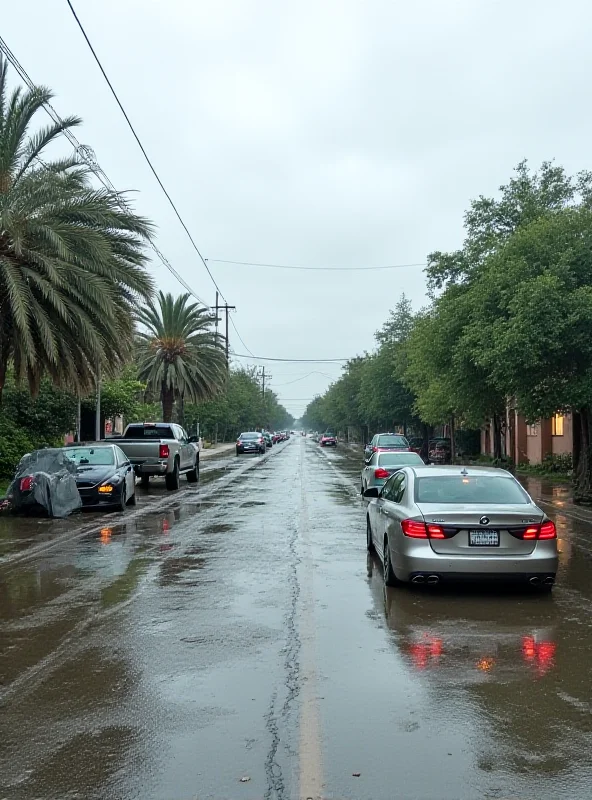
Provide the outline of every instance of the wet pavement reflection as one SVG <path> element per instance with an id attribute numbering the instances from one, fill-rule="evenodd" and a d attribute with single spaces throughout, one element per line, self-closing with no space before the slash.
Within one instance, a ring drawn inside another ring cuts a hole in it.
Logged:
<path id="1" fill-rule="evenodd" d="M 85 514 L 65 521 L 0 519 L 0 798 L 141 798 L 145 800 L 203 800 L 319 797 L 349 800 L 516 798 L 587 798 L 592 780 L 592 614 L 592 513 L 571 506 L 568 488 L 534 480 L 527 486 L 557 523 L 561 554 L 559 581 L 551 597 L 500 587 L 384 588 L 380 563 L 365 552 L 364 504 L 359 495 L 360 453 L 344 447 L 329 452 L 298 438 L 262 457 L 223 458 L 210 465 L 197 489 L 185 487 L 173 497 L 155 485 L 140 496 L 137 509 L 125 514 Z"/>

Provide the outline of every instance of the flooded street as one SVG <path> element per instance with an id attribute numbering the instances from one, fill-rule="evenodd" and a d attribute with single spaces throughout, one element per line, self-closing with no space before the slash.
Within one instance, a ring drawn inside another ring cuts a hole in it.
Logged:
<path id="1" fill-rule="evenodd" d="M 360 457 L 344 448 L 327 452 L 306 439 L 294 438 L 262 457 L 224 455 L 204 465 L 200 485 L 169 494 L 159 482 L 139 494 L 137 508 L 124 514 L 80 514 L 65 521 L 0 519 L 0 798 L 105 798 L 155 800 L 286 800 L 323 797 L 338 800 L 450 800 L 482 798 L 587 798 L 592 780 L 592 582 L 592 514 L 570 506 L 566 490 L 533 481 L 528 488 L 557 524 L 562 562 L 552 597 L 493 588 L 384 589 L 380 563 L 366 554 L 364 508 L 358 494 Z"/>

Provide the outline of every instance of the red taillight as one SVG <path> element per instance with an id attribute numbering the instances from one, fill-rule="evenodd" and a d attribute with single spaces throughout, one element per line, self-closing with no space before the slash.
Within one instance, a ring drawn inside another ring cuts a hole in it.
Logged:
<path id="1" fill-rule="evenodd" d="M 159 448 L 159 458 L 163 459 L 168 458 L 169 458 L 170 453 L 169 448 L 169 446 L 165 444 L 161 444 Z"/>
<path id="2" fill-rule="evenodd" d="M 555 524 L 549 520 L 541 524 L 540 529 L 539 538 L 540 540 L 549 539 L 556 539 L 557 535 Z"/>
<path id="3" fill-rule="evenodd" d="M 262 444 L 264 440 L 262 439 L 264 438 L 261 438 L 257 441 L 261 444 Z"/>
<path id="4" fill-rule="evenodd" d="M 401 522 L 401 527 L 405 535 L 412 538 L 418 538 L 427 539 L 428 537 L 427 528 L 425 523 L 408 519 Z"/>
<path id="5" fill-rule="evenodd" d="M 26 476 L 20 480 L 20 492 L 31 491 L 33 484 L 33 476 Z"/>
<path id="6" fill-rule="evenodd" d="M 372 452 L 376 452 L 378 451 L 378 447 L 374 446 L 371 448 Z"/>
<path id="7" fill-rule="evenodd" d="M 555 524 L 550 519 L 540 524 L 528 526 L 524 531 L 521 537 L 524 540 L 548 540 L 555 539 L 557 536 Z"/>
<path id="8" fill-rule="evenodd" d="M 375 469 L 374 475 L 376 479 L 385 479 L 389 477 L 390 477 L 390 475 L 389 471 L 383 468 L 379 468 Z"/>
<path id="9" fill-rule="evenodd" d="M 401 527 L 405 535 L 412 538 L 433 539 L 445 539 L 446 537 L 444 530 L 441 526 L 432 524 L 426 525 L 425 523 L 410 519 L 401 521 Z"/>

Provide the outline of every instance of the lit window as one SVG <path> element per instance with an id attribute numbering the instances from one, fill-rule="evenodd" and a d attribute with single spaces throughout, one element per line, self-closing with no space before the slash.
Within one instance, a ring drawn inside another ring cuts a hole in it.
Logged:
<path id="1" fill-rule="evenodd" d="M 537 436 L 538 434 L 538 428 L 537 423 L 533 423 L 535 424 L 531 424 L 527 425 L 527 435 L 530 436 Z"/>
<path id="2" fill-rule="evenodd" d="M 564 419 L 563 415 L 557 414 L 552 417 L 552 436 L 564 436 Z"/>

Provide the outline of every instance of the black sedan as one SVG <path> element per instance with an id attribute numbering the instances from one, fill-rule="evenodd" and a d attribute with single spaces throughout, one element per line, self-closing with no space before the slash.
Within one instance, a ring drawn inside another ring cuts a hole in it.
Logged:
<path id="1" fill-rule="evenodd" d="M 67 456 L 76 466 L 76 483 L 84 507 L 108 507 L 115 510 L 123 511 L 127 505 L 136 505 L 135 482 L 135 475 L 132 465 L 123 451 L 116 444 L 100 443 L 98 444 L 72 445 L 65 448 Z"/>
<path id="2" fill-rule="evenodd" d="M 238 438 L 236 444 L 236 455 L 250 452 L 264 454 L 266 451 L 266 442 L 261 432 L 242 432 Z"/>

